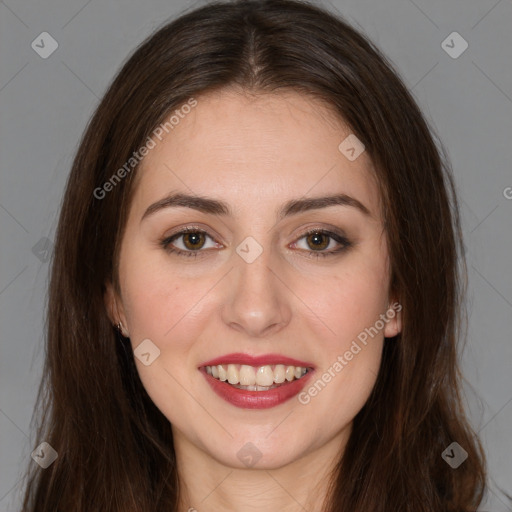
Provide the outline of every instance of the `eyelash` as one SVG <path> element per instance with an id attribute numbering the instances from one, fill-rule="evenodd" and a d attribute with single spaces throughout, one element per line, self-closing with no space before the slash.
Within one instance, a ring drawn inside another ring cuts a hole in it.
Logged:
<path id="1" fill-rule="evenodd" d="M 353 245 L 347 238 L 337 233 L 323 229 L 312 229 L 302 234 L 297 240 L 300 240 L 310 235 L 317 234 L 325 235 L 342 245 L 335 250 L 327 251 L 311 251 L 308 257 L 315 258 L 322 258 L 336 255 L 342 253 Z M 191 257 L 197 258 L 200 254 L 205 252 L 200 249 L 196 251 L 183 251 L 183 250 L 171 247 L 171 243 L 178 238 L 188 233 L 201 233 L 214 240 L 206 231 L 190 226 L 168 237 L 161 239 L 159 243 L 166 252 L 180 256 Z"/>

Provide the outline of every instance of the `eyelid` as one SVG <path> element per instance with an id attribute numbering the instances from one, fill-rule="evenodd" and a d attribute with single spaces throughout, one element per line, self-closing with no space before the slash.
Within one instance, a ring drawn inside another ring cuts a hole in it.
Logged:
<path id="1" fill-rule="evenodd" d="M 203 227 L 199 225 L 192 224 L 177 228 L 167 235 L 163 237 L 163 240 L 168 240 L 175 236 L 192 232 L 197 232 L 202 233 L 209 237 L 216 242 L 224 244 L 225 243 L 217 241 L 223 237 L 219 235 L 209 228 Z"/>
<path id="2" fill-rule="evenodd" d="M 293 245 L 295 245 L 301 240 L 312 234 L 321 234 L 326 236 L 337 243 L 338 247 L 328 251 L 324 250 L 318 251 L 303 249 L 298 249 L 302 252 L 307 253 L 307 257 L 314 257 L 312 258 L 334 255 L 342 252 L 352 246 L 353 242 L 348 239 L 344 233 L 337 228 L 330 228 L 332 229 L 312 227 L 303 232 L 295 238 Z"/>

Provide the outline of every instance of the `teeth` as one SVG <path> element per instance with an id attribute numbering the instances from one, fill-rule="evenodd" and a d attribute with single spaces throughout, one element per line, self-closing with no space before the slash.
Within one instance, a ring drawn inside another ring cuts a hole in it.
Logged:
<path id="1" fill-rule="evenodd" d="M 227 371 L 224 365 L 218 365 L 217 368 L 218 373 L 218 377 L 220 381 L 226 381 L 228 377 L 227 376 Z"/>
<path id="2" fill-rule="evenodd" d="M 208 374 L 217 379 L 222 381 L 226 381 L 235 387 L 252 391 L 265 391 L 283 383 L 286 381 L 290 382 L 303 376 L 307 373 L 307 369 L 303 367 L 287 366 L 282 364 L 254 367 L 247 365 L 228 364 L 224 365 L 206 366 L 205 369 Z"/>
<path id="3" fill-rule="evenodd" d="M 285 366 L 283 365 L 276 365 L 274 371 L 274 382 L 277 383 L 283 383 L 285 380 Z"/>
<path id="4" fill-rule="evenodd" d="M 235 365 L 233 364 L 228 364 L 227 375 L 227 379 L 230 384 L 238 384 L 239 382 L 239 372 Z"/>
<path id="5" fill-rule="evenodd" d="M 271 367 L 267 365 L 268 366 L 263 366 L 259 367 L 256 373 L 256 384 L 260 386 L 269 386 L 273 384 L 274 378 L 273 371 Z"/>
<path id="6" fill-rule="evenodd" d="M 241 365 L 239 373 L 239 384 L 246 386 L 253 386 L 257 381 L 255 370 L 252 366 L 245 365 Z"/>
<path id="7" fill-rule="evenodd" d="M 274 384 L 270 386 L 265 386 L 251 385 L 243 386 L 245 385 L 243 385 L 237 384 L 232 386 L 237 388 L 252 391 L 266 391 L 274 388 L 279 386 L 275 384 Z"/>

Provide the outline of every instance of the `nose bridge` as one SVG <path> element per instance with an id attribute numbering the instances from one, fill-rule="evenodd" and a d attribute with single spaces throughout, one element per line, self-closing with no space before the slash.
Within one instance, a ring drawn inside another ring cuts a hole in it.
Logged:
<path id="1" fill-rule="evenodd" d="M 278 272 L 275 258 L 269 243 L 265 247 L 252 237 L 247 237 L 236 247 L 236 254 L 233 253 L 234 268 L 229 281 L 226 299 L 223 309 L 223 321 L 231 327 L 255 337 L 265 335 L 271 330 L 278 330 L 284 327 L 290 320 L 291 312 L 285 288 L 276 276 Z"/>

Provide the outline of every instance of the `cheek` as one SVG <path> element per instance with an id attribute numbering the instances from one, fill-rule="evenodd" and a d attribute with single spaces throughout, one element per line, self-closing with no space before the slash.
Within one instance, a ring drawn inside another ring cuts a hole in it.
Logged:
<path id="1" fill-rule="evenodd" d="M 201 329 L 200 319 L 205 317 L 203 309 L 207 305 L 207 301 L 203 300 L 206 291 L 212 287 L 214 283 L 213 279 L 187 279 L 166 270 L 165 264 L 147 264 L 149 258 L 140 256 L 135 253 L 128 258 L 124 270 L 125 279 L 123 285 L 123 295 L 126 313 L 129 320 L 130 336 L 135 345 L 145 338 L 149 338 L 162 348 L 172 342 L 174 348 L 180 350 L 180 342 L 184 347 L 188 340 L 193 338 Z M 184 328 L 186 324 L 187 336 L 178 335 Z M 137 261 L 145 261 L 146 265 L 139 265 Z"/>
<path id="2" fill-rule="evenodd" d="M 357 347 L 350 343 L 331 358 L 326 366 L 312 379 L 310 384 L 299 397 L 299 403 L 303 405 L 305 411 L 310 411 L 310 417 L 328 419 L 325 424 L 324 435 L 328 437 L 333 435 L 350 424 L 366 403 L 375 385 L 381 361 L 382 347 L 383 342 L 382 337 L 376 335 L 367 346 L 357 342 Z M 317 419 L 310 420 L 316 424 Z M 349 352 L 351 359 L 346 358 Z"/>
<path id="3" fill-rule="evenodd" d="M 329 349 L 341 350 L 367 328 L 374 326 L 380 315 L 386 310 L 387 302 L 387 290 L 388 286 L 386 268 L 379 262 L 371 261 L 360 258 L 358 262 L 347 267 L 346 271 L 340 272 L 315 284 L 310 282 L 308 287 L 300 291 L 301 296 L 307 297 L 308 304 L 328 328 L 328 335 L 325 339 Z"/>
<path id="4" fill-rule="evenodd" d="M 332 332 L 327 337 L 323 336 L 316 341 L 321 364 L 310 384 L 299 397 L 299 403 L 310 409 L 312 418 L 329 418 L 329 425 L 325 425 L 325 436 L 333 435 L 340 429 L 348 425 L 358 413 L 367 401 L 375 384 L 380 366 L 384 339 L 382 330 L 375 327 L 383 310 L 382 305 L 386 298 L 380 286 L 371 280 L 347 279 L 341 280 L 337 279 L 332 282 L 329 302 L 325 300 L 319 315 Z M 312 419 L 313 424 L 318 420 Z"/>
<path id="5" fill-rule="evenodd" d="M 149 339 L 160 349 L 160 354 L 149 366 L 145 366 L 135 357 L 135 361 L 142 384 L 153 402 L 170 421 L 179 427 L 187 428 L 185 418 L 198 413 L 196 404 L 183 389 L 189 385 L 192 350 L 196 342 L 207 328 L 205 323 L 211 316 L 206 309 L 209 303 L 203 299 L 206 291 L 214 285 L 214 280 L 209 284 L 199 279 L 186 279 L 164 270 L 164 264 L 136 266 L 133 259 L 131 266 L 125 268 L 127 278 L 124 284 L 123 294 L 126 306 L 126 313 L 130 321 L 130 339 L 134 350 L 144 339 Z"/>
<path id="6" fill-rule="evenodd" d="M 204 309 L 207 303 L 201 300 L 205 293 L 204 283 L 190 282 L 179 284 L 162 279 L 155 282 L 144 280 L 144 287 L 137 287 L 138 291 L 134 288 L 135 293 L 130 302 L 130 317 L 135 337 L 152 339 L 162 348 L 172 343 L 174 349 L 179 350 L 181 346 L 187 346 L 187 340 L 196 338 L 202 327 L 201 320 L 206 317 Z M 187 334 L 183 337 L 183 328 Z"/>
<path id="7" fill-rule="evenodd" d="M 384 340 L 380 315 L 385 312 L 387 304 L 387 269 L 384 259 L 371 258 L 358 255 L 344 271 L 324 282 L 324 286 L 315 287 L 315 295 L 308 295 L 314 302 L 312 307 L 328 328 L 328 335 L 316 340 L 322 364 L 300 402 L 306 406 L 314 404 L 315 414 L 331 418 L 336 426 L 348 424 L 364 405 L 373 389 L 379 370 Z"/>

